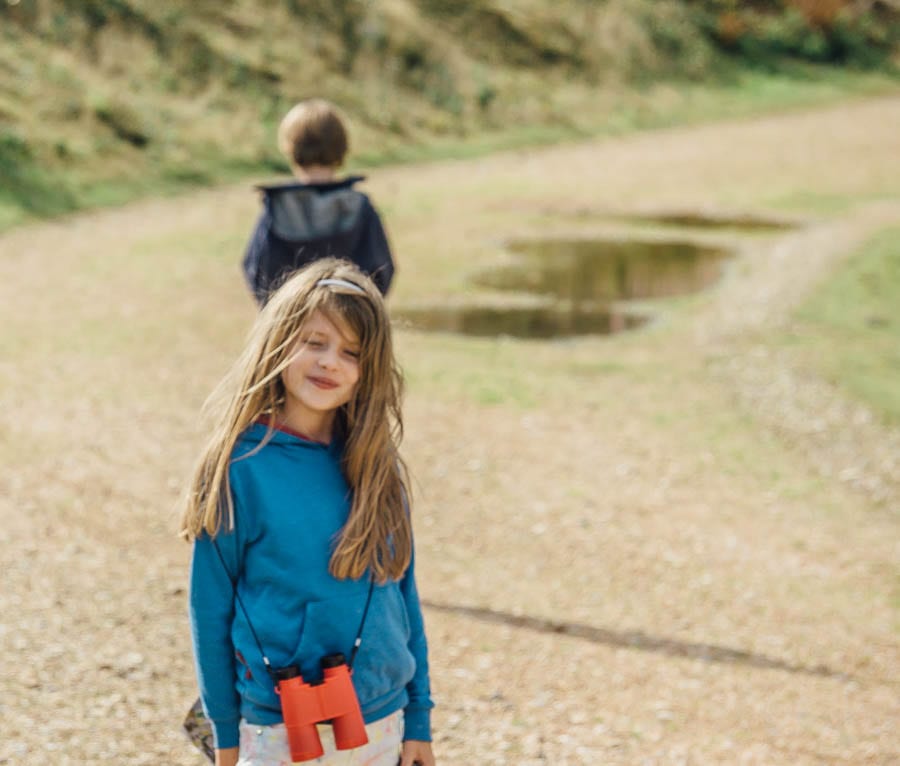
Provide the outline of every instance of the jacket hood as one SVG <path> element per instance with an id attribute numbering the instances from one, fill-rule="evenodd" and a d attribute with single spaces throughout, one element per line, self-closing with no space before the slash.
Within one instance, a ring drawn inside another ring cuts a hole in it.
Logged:
<path id="1" fill-rule="evenodd" d="M 259 184 L 254 187 L 269 196 L 277 195 L 283 193 L 301 190 L 310 190 L 322 192 L 351 188 L 357 183 L 365 180 L 366 176 L 360 175 L 352 175 L 344 178 L 326 182 L 307 183 L 297 180 L 288 181 L 266 184 Z"/>
<path id="2" fill-rule="evenodd" d="M 361 219 L 365 208 L 366 196 L 352 187 L 362 177 L 351 177 L 341 181 L 324 184 L 291 183 L 274 187 L 260 187 L 264 191 L 266 212 L 270 215 L 272 231 L 284 240 L 295 241 L 307 241 L 336 236 L 355 230 Z"/>

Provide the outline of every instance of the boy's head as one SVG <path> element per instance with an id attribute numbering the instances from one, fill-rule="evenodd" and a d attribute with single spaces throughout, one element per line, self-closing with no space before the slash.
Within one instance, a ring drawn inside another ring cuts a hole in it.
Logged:
<path id="1" fill-rule="evenodd" d="M 299 102 L 284 117 L 279 127 L 278 136 L 279 148 L 289 160 L 293 167 L 298 168 L 321 166 L 336 168 L 343 164 L 348 148 L 347 132 L 343 121 L 334 106 L 325 100 L 313 99 Z"/>

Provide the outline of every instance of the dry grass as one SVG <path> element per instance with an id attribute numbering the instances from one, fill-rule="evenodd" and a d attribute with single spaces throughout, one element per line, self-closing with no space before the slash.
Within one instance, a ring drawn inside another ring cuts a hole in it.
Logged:
<path id="1" fill-rule="evenodd" d="M 416 517 L 421 589 L 432 642 L 436 749 L 442 764 L 890 764 L 900 760 L 900 705 L 897 583 L 898 517 L 897 433 L 880 426 L 769 340 L 789 323 L 791 309 L 858 241 L 898 218 L 900 100 L 893 98 L 834 109 L 462 162 L 379 171 L 369 184 L 388 221 L 400 262 L 395 303 L 463 293 L 466 275 L 498 255 L 504 237 L 557 230 L 608 231 L 603 211 L 663 208 L 756 211 L 815 192 L 842 203 L 829 219 L 801 209 L 807 227 L 789 234 L 739 240 L 740 254 L 726 281 L 707 295 L 674 305 L 654 327 L 631 335 L 550 343 L 398 334 L 409 381 L 407 453 L 419 483 Z M 237 259 L 256 209 L 254 199 L 244 187 L 135 206 L 16 231 L 0 239 L 0 444 L 4 623 L 0 761 L 12 764 L 199 764 L 178 731 L 180 716 L 194 695 L 184 595 L 188 548 L 174 539 L 172 507 L 202 431 L 195 417 L 201 401 L 237 350 L 254 309 L 239 280 Z M 599 213 L 578 222 L 539 211 L 567 206 Z"/>

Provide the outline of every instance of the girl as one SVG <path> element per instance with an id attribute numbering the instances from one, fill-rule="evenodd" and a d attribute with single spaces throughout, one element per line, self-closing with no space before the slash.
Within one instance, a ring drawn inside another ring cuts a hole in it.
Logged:
<path id="1" fill-rule="evenodd" d="M 381 295 L 373 282 L 348 262 L 324 258 L 295 273 L 271 298 L 259 315 L 242 356 L 209 401 L 217 422 L 190 484 L 180 532 L 193 542 L 190 584 L 190 613 L 195 660 L 203 706 L 214 733 L 216 766 L 280 766 L 291 762 L 274 671 L 296 665 L 305 682 L 321 680 L 320 659 L 339 652 L 352 661 L 352 679 L 365 721 L 368 744 L 356 749 L 335 751 L 332 725 L 317 726 L 326 753 L 314 763 L 383 766 L 433 766 L 430 726 L 431 702 L 424 626 L 414 577 L 412 537 L 405 467 L 396 450 L 403 430 L 399 405 L 402 381 L 394 359 L 388 317 Z"/>

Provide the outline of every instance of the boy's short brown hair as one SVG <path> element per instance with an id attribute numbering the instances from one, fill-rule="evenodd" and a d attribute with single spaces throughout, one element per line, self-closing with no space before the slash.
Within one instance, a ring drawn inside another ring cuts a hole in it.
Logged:
<path id="1" fill-rule="evenodd" d="M 348 138 L 344 123 L 334 106 L 325 100 L 311 99 L 296 104 L 284 117 L 279 127 L 278 136 L 279 149 L 284 153 L 292 164 L 302 167 L 317 165 L 336 167 L 342 165 L 348 149 Z"/>

